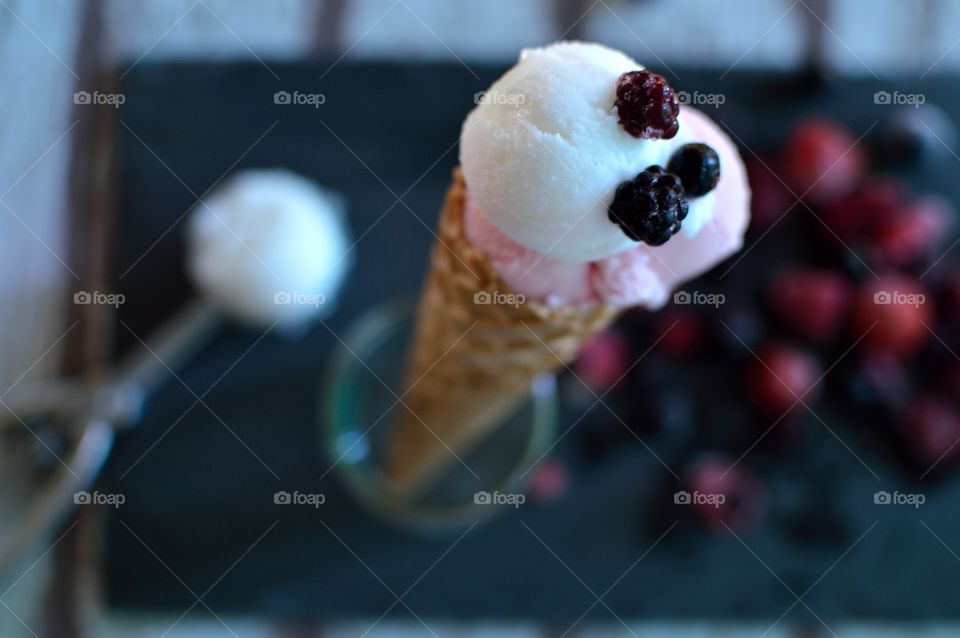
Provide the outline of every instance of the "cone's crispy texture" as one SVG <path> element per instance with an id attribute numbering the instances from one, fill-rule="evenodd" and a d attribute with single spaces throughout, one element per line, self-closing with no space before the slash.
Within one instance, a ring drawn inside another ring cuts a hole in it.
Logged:
<path id="1" fill-rule="evenodd" d="M 463 234 L 463 219 L 465 183 L 457 168 L 442 211 L 428 274 L 419 305 L 416 327 L 409 355 L 404 409 L 395 424 L 386 462 L 387 477 L 394 490 L 406 495 L 422 489 L 452 463 L 457 463 L 529 394 L 532 381 L 540 373 L 551 372 L 574 359 L 588 338 L 609 325 L 622 309 L 600 304 L 553 307 L 515 295 L 500 280 L 482 252 L 471 246 Z"/>

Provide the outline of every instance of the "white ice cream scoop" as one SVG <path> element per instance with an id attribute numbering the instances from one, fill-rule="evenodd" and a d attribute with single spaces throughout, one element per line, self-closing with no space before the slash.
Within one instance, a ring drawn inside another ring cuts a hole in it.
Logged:
<path id="1" fill-rule="evenodd" d="M 618 186 L 651 165 L 667 166 L 672 153 L 685 144 L 696 141 L 682 121 L 677 134 L 669 139 L 638 139 L 621 127 L 615 106 L 619 76 L 645 67 L 624 54 L 596 43 L 562 42 L 541 48 L 523 50 L 517 64 L 492 85 L 463 123 L 460 159 L 469 192 L 492 224 L 517 243 L 563 261 L 583 262 L 599 260 L 636 246 L 608 217 L 607 210 Z M 691 235 L 707 221 L 713 210 L 710 196 L 691 201 L 685 229 Z"/>
<path id="2" fill-rule="evenodd" d="M 192 279 L 203 295 L 236 318 L 247 322 L 269 325 L 277 321 L 287 326 L 327 315 L 331 311 L 350 263 L 348 234 L 345 227 L 343 199 L 303 177 L 282 169 L 240 172 L 194 208 L 188 229 L 188 268 Z"/>

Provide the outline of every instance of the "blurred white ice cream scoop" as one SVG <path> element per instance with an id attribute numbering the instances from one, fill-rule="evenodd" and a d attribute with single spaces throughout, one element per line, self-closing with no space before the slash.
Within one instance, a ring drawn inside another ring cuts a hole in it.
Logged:
<path id="1" fill-rule="evenodd" d="M 276 322 L 286 326 L 325 316 L 331 312 L 345 274 L 350 264 L 348 235 L 345 228 L 343 199 L 307 179 L 282 169 L 248 171 L 239 173 L 198 205 L 192 213 L 188 229 L 188 268 L 193 281 L 203 295 L 232 316 L 246 322 L 269 325 Z"/>

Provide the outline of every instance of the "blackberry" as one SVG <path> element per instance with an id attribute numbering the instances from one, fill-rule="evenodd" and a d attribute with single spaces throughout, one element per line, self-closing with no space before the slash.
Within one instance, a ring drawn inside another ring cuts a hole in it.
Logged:
<path id="1" fill-rule="evenodd" d="M 720 162 L 717 152 L 706 144 L 698 143 L 684 145 L 674 152 L 669 161 L 667 169 L 679 177 L 686 195 L 693 197 L 701 196 L 714 189 L 720 179 Z"/>
<path id="2" fill-rule="evenodd" d="M 674 91 L 663 76 L 644 70 L 624 73 L 618 79 L 615 105 L 621 126 L 632 136 L 645 139 L 669 139 L 674 137 L 678 130 L 679 101 Z"/>
<path id="3" fill-rule="evenodd" d="M 625 234 L 634 241 L 642 241 L 653 246 L 662 245 L 680 230 L 681 222 L 687 215 L 688 207 L 679 177 L 665 171 L 662 167 L 654 165 L 641 172 L 632 180 L 621 183 L 617 188 L 613 201 L 608 209 L 608 219 L 619 225 Z"/>

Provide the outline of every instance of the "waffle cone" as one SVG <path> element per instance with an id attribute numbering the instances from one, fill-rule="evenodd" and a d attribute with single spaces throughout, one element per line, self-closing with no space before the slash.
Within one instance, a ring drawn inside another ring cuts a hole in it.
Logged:
<path id="1" fill-rule="evenodd" d="M 431 258 L 431 264 L 419 304 L 417 321 L 408 361 L 407 382 L 401 414 L 396 423 L 386 461 L 387 477 L 394 488 L 403 494 L 419 490 L 496 428 L 499 422 L 529 394 L 532 381 L 539 374 L 552 371 L 574 359 L 587 339 L 610 324 L 620 312 L 617 308 L 600 304 L 584 306 L 550 306 L 514 295 L 500 279 L 483 254 L 466 240 L 463 227 L 465 184 L 458 168 L 446 197 Z"/>

